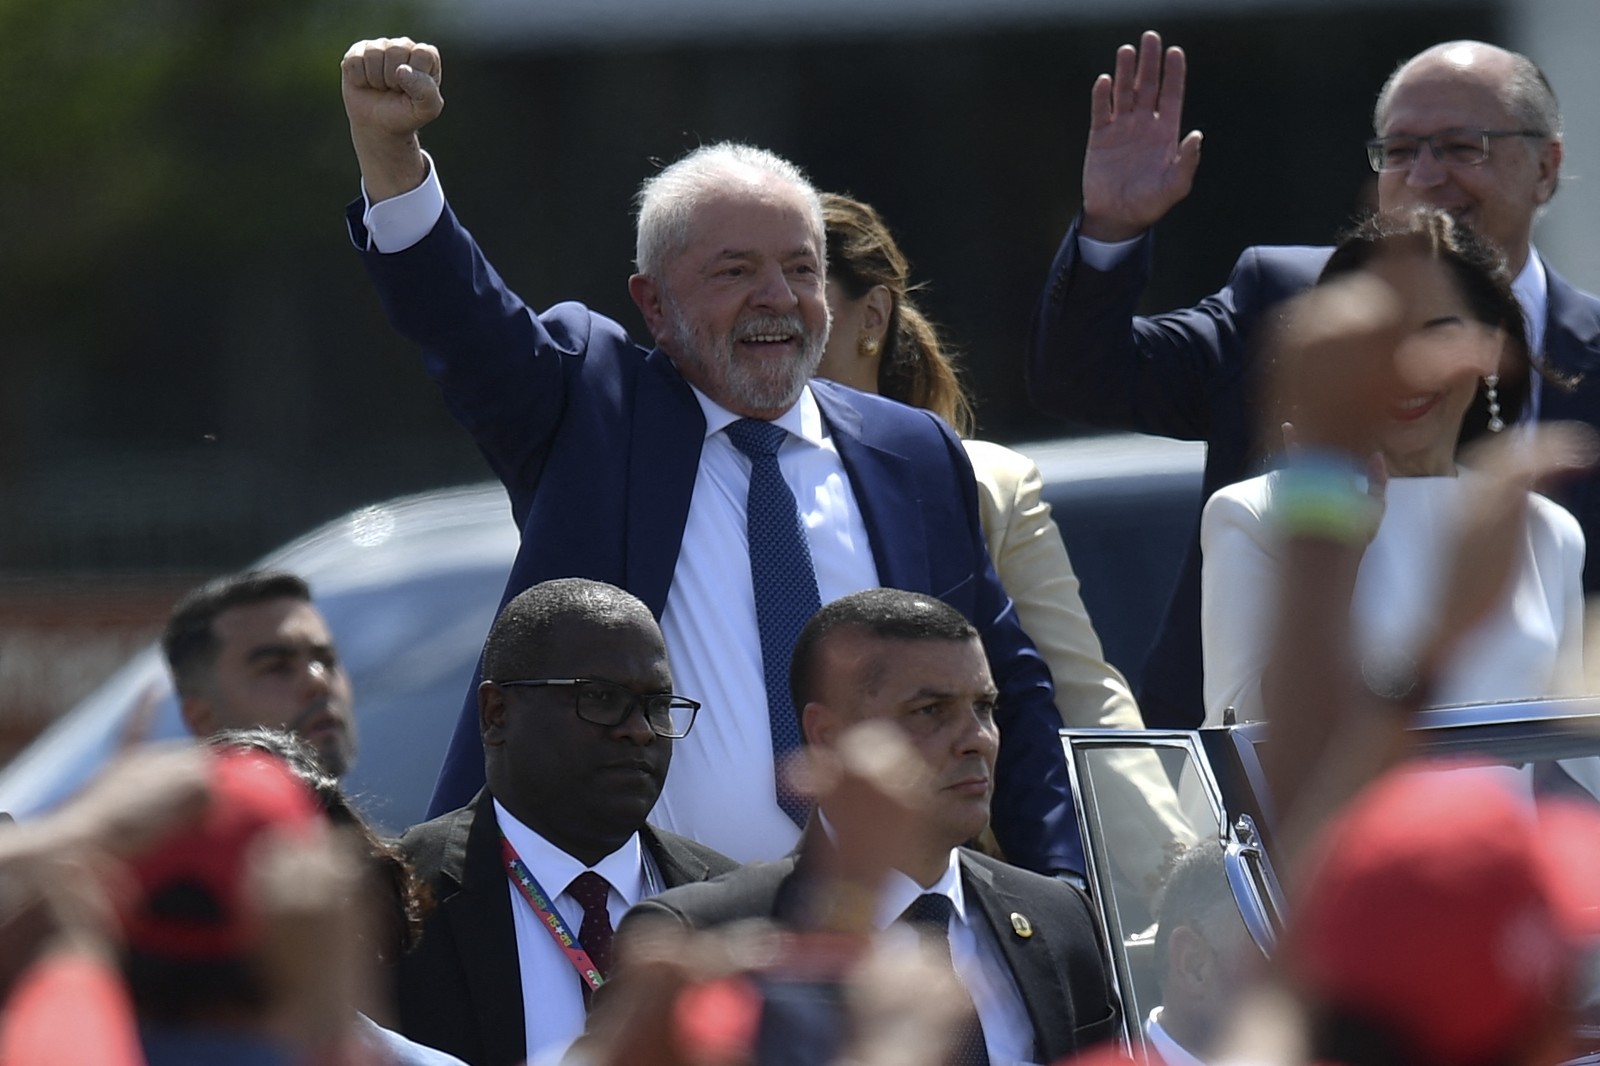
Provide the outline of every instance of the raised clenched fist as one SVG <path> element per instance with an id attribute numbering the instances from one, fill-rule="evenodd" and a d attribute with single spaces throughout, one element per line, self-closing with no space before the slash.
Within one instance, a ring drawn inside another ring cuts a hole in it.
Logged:
<path id="1" fill-rule="evenodd" d="M 407 138 L 440 115 L 444 104 L 440 88 L 442 69 L 439 53 L 433 46 L 403 37 L 358 41 L 347 50 L 341 64 L 343 100 L 354 134 L 383 134 Z"/>

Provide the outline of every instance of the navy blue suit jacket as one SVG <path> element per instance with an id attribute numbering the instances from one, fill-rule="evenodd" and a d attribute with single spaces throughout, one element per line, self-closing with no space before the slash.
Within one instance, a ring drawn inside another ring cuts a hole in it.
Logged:
<path id="1" fill-rule="evenodd" d="M 1151 234 L 1109 272 L 1080 263 L 1075 219 L 1058 252 L 1037 312 L 1027 367 L 1030 398 L 1042 410 L 1098 426 L 1208 442 L 1203 488 L 1205 499 L 1220 487 L 1258 474 L 1271 444 L 1261 438 L 1264 421 L 1256 348 L 1262 340 L 1259 328 L 1288 297 L 1312 286 L 1331 252 L 1330 247 L 1258 246 L 1245 249 L 1224 288 L 1191 308 L 1145 317 L 1136 314 L 1154 262 Z M 1191 547 L 1141 679 L 1139 700 L 1147 725 L 1159 728 L 1197 728 L 1203 719 L 1198 512 Z M 1547 265 L 1548 309 L 1543 356 L 1548 366 L 1578 382 L 1570 392 L 1547 386 L 1542 390 L 1540 419 L 1581 421 L 1600 427 L 1600 299 L 1567 283 Z M 1555 497 L 1577 516 L 1590 543 L 1600 544 L 1600 476 L 1591 475 L 1564 486 Z M 1587 592 L 1600 590 L 1600 552 L 1589 553 L 1584 579 Z"/>
<path id="2" fill-rule="evenodd" d="M 579 575 L 612 583 L 633 592 L 660 617 L 672 582 L 705 433 L 703 413 L 690 388 L 664 353 L 635 346 L 621 325 L 572 302 L 536 314 L 508 289 L 449 209 L 421 243 L 396 255 L 362 254 L 393 325 L 423 346 L 426 365 L 455 417 L 469 430 L 508 491 L 522 540 L 502 602 L 546 579 Z M 819 380 L 812 388 L 861 508 L 880 580 L 887 586 L 938 595 L 974 622 L 982 636 L 999 689 L 1000 748 L 993 813 L 995 835 L 1013 862 L 1035 870 L 1082 872 L 1083 862 L 1047 667 L 1020 627 L 989 560 L 978 522 L 974 477 L 958 439 L 932 414 Z M 430 815 L 464 805 L 484 783 L 474 679 L 435 790 Z M 357 204 L 349 217 L 358 248 L 366 246 Z"/>

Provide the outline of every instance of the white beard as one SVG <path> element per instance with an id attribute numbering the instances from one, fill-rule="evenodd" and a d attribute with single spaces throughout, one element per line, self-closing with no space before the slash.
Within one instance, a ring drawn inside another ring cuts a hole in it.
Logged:
<path id="1" fill-rule="evenodd" d="M 800 315 L 751 315 L 738 318 L 730 334 L 714 338 L 692 324 L 674 299 L 664 293 L 661 302 L 668 319 L 675 358 L 693 366 L 702 380 L 719 384 L 723 396 L 714 398 L 724 406 L 763 411 L 785 409 L 793 405 L 820 364 L 828 340 L 826 327 L 819 336 L 807 332 Z M 799 356 L 785 359 L 740 359 L 734 350 L 737 340 L 765 334 L 790 334 L 800 339 Z"/>

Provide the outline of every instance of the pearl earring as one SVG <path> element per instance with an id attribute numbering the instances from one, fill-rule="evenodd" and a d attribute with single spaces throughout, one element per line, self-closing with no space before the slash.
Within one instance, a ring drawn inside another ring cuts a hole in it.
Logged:
<path id="1" fill-rule="evenodd" d="M 1497 388 L 1499 381 L 1498 374 L 1491 373 L 1483 378 L 1486 394 L 1487 408 L 1489 415 L 1487 427 L 1490 432 L 1499 433 L 1506 427 L 1500 416 L 1501 409 L 1498 400 Z"/>

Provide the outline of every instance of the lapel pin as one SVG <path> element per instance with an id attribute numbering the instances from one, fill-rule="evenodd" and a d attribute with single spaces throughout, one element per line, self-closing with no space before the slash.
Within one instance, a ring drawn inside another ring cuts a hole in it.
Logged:
<path id="1" fill-rule="evenodd" d="M 1016 935 L 1024 939 L 1033 937 L 1033 927 L 1027 918 L 1019 912 L 1012 912 L 1010 916 L 1010 923 Z"/>

